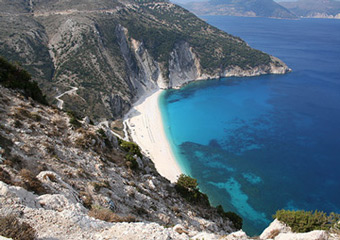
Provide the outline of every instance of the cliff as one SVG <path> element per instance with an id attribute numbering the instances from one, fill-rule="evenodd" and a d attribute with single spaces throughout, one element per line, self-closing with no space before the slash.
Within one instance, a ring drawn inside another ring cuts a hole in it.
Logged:
<path id="1" fill-rule="evenodd" d="M 90 0 L 76 1 L 41 1 L 37 0 L 27 1 L 14 1 L 5 0 L 0 3 L 0 54 L 12 61 L 20 62 L 24 68 L 28 70 L 38 82 L 50 103 L 57 104 L 64 100 L 63 108 L 77 112 L 80 116 L 87 116 L 97 121 L 107 119 L 113 120 L 121 117 L 130 109 L 131 105 L 145 93 L 157 88 L 178 87 L 192 80 L 235 75 L 252 75 L 276 73 L 284 73 L 290 70 L 285 64 L 274 60 L 271 56 L 251 48 L 243 41 L 209 25 L 184 9 L 166 1 L 109 1 L 105 0 L 95 1 Z M 76 88 L 72 93 L 62 94 Z"/>

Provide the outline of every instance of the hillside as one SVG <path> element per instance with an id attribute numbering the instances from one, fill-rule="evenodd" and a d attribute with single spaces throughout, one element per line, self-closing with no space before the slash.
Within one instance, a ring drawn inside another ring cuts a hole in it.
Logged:
<path id="1" fill-rule="evenodd" d="M 302 17 L 311 18 L 340 18 L 340 3 L 339 1 L 331 0 L 299 0 L 295 2 L 288 1 L 282 2 L 280 2 L 281 5 L 285 7 L 298 16 Z"/>
<path id="2" fill-rule="evenodd" d="M 288 19 L 295 19 L 298 17 L 296 15 L 272 0 L 212 0 L 208 1 L 203 1 L 197 2 L 193 1 L 182 5 L 186 8 L 198 15 L 222 15 L 235 16 L 258 17 L 283 18 Z"/>
<path id="3" fill-rule="evenodd" d="M 65 102 L 61 106 L 65 109 L 72 110 L 81 116 L 87 116 L 96 121 L 107 119 L 113 120 L 121 117 L 130 109 L 131 105 L 145 93 L 157 88 L 178 87 L 187 82 L 193 80 L 224 76 L 249 76 L 272 73 L 284 74 L 289 70 L 286 65 L 277 59 L 250 47 L 243 41 L 209 25 L 186 10 L 167 1 L 124 1 L 116 0 L 48 1 L 34 0 L 30 1 L 20 0 L 16 1 L 4 0 L 0 2 L 0 55 L 12 61 L 20 62 L 32 75 L 42 89 L 50 103 L 58 104 L 56 97 L 74 88 L 59 99 Z"/>
<path id="4" fill-rule="evenodd" d="M 186 201 L 169 181 L 158 174 L 151 160 L 141 154 L 138 146 L 118 139 L 105 125 L 93 126 L 86 120 L 77 119 L 71 114 L 43 105 L 23 95 L 20 89 L 9 90 L 0 85 L 0 236 L 4 229 L 2 217 L 10 215 L 20 218 L 31 225 L 38 231 L 39 239 L 45 237 L 63 239 L 98 239 L 102 231 L 112 232 L 116 229 L 124 228 L 133 236 L 133 228 L 146 228 L 149 232 L 142 234 L 137 230 L 139 240 L 157 228 L 159 236 L 166 235 L 178 238 L 178 233 L 171 228 L 179 224 L 184 231 L 196 236 L 199 232 L 216 233 L 222 235 L 236 230 L 231 221 L 211 206 L 205 199 L 195 198 L 198 202 Z M 0 60 L 0 84 L 13 81 L 6 76 L 23 71 Z M 134 225 L 118 225 L 109 230 L 110 224 L 99 220 L 110 222 L 139 222 Z M 15 80 L 22 83 L 27 81 L 18 73 Z M 171 231 L 164 228 L 169 227 Z"/>

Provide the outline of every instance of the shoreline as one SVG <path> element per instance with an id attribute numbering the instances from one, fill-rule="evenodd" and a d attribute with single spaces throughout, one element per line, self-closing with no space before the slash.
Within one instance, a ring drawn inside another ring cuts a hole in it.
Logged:
<path id="1" fill-rule="evenodd" d="M 176 160 L 171 148 L 168 138 L 167 138 L 158 101 L 159 97 L 163 90 L 159 89 L 144 95 L 136 102 L 128 113 L 124 116 L 124 122 L 130 131 L 130 136 L 134 142 L 139 145 L 143 153 L 153 161 L 158 172 L 164 177 L 172 182 L 176 182 L 177 178 L 182 172 L 180 167 Z"/>

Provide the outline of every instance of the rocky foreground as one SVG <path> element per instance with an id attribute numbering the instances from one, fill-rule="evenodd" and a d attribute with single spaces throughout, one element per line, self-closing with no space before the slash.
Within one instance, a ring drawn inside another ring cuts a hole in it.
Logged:
<path id="1" fill-rule="evenodd" d="M 126 160 L 126 152 L 120 148 L 117 139 L 106 126 L 92 126 L 87 119 L 80 122 L 60 110 L 39 104 L 30 99 L 26 99 L 18 92 L 0 87 L 0 217 L 11 215 L 35 229 L 37 239 L 178 239 L 251 239 L 242 231 L 237 231 L 230 220 L 221 216 L 214 208 L 201 204 L 190 204 L 179 195 L 172 184 L 157 173 L 149 158 L 133 156 L 138 166 L 132 167 L 131 162 Z M 292 233 L 290 228 L 276 220 L 263 233 L 259 238 L 280 240 L 287 239 L 306 239 L 310 240 L 339 239 L 339 235 L 332 235 L 324 231 L 316 231 L 300 234 Z"/>

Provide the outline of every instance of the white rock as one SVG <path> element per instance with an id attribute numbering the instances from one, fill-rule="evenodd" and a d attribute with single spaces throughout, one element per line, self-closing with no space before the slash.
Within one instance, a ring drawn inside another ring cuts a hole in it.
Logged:
<path id="1" fill-rule="evenodd" d="M 212 240 L 216 240 L 220 239 L 220 236 L 213 234 L 205 232 L 202 232 L 192 237 L 192 239 L 197 239 Z"/>
<path id="2" fill-rule="evenodd" d="M 37 198 L 40 204 L 41 205 L 42 205 L 44 209 L 52 210 L 62 212 L 60 211 L 68 210 L 76 212 L 85 212 L 85 208 L 80 205 L 79 203 L 75 204 L 73 203 L 63 195 L 59 194 L 55 194 L 51 195 L 52 194 L 45 194 L 47 195 L 42 195 Z"/>
<path id="3" fill-rule="evenodd" d="M 0 240 L 11 240 L 13 238 L 8 238 L 0 236 Z"/>
<path id="4" fill-rule="evenodd" d="M 262 232 L 261 236 L 260 234 L 260 239 L 269 239 L 273 238 L 273 233 L 275 236 L 275 232 L 277 232 L 276 236 L 277 235 L 280 233 L 284 233 L 291 232 L 291 228 L 285 224 L 276 219 Z"/>
<path id="5" fill-rule="evenodd" d="M 11 186 L 1 181 L 0 182 L 0 199 L 3 198 L 11 198 L 17 202 L 33 208 L 37 207 L 41 207 L 40 206 L 36 199 L 37 195 L 27 191 L 24 189 L 20 187 Z"/>
<path id="6" fill-rule="evenodd" d="M 234 232 L 228 235 L 225 239 L 228 240 L 246 240 L 250 238 L 246 235 L 246 233 L 241 230 L 240 231 Z"/>
<path id="7" fill-rule="evenodd" d="M 314 231 L 306 233 L 282 233 L 275 237 L 275 240 L 328 240 L 328 237 L 325 231 L 317 230 Z"/>

